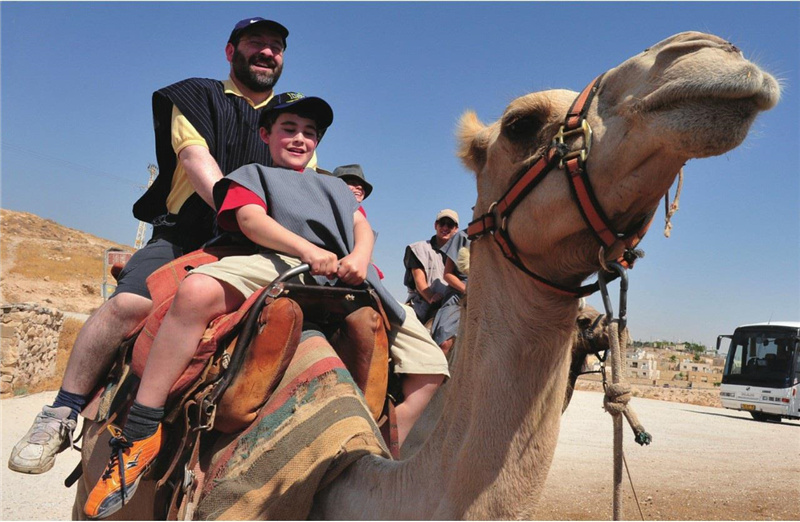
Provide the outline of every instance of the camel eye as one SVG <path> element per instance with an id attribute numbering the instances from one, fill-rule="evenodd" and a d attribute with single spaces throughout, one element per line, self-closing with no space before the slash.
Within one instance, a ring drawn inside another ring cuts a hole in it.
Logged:
<path id="1" fill-rule="evenodd" d="M 536 114 L 516 115 L 513 114 L 506 117 L 503 124 L 503 134 L 510 140 L 515 141 L 530 140 L 536 138 L 542 127 L 542 121 Z"/>

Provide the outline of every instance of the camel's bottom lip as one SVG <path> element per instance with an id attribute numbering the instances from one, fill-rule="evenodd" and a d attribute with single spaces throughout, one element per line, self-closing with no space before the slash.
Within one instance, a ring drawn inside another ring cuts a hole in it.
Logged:
<path id="1" fill-rule="evenodd" d="M 750 125 L 758 113 L 763 110 L 764 100 L 759 95 L 752 95 L 747 97 L 735 98 L 705 97 L 701 96 L 663 102 L 648 108 L 647 112 L 654 115 L 658 114 L 668 116 L 674 120 L 676 130 L 685 129 L 714 128 L 722 125 L 730 128 L 745 127 Z"/>
<path id="2" fill-rule="evenodd" d="M 677 109 L 688 103 L 702 103 L 714 106 L 718 104 L 735 105 L 739 102 L 750 103 L 754 110 L 761 111 L 771 109 L 778 103 L 780 96 L 780 85 L 772 76 L 761 71 L 755 66 L 750 65 L 708 81 L 700 79 L 685 79 L 669 81 L 642 98 L 637 107 L 641 112 L 650 112 Z"/>

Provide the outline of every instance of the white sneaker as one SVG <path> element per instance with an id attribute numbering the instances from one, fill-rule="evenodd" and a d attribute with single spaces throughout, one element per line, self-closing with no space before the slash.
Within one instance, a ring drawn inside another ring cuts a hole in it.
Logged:
<path id="1" fill-rule="evenodd" d="M 40 474 L 49 470 L 53 467 L 56 455 L 72 445 L 73 435 L 77 422 L 70 419 L 71 409 L 67 406 L 55 408 L 44 406 L 42 410 L 37 416 L 32 426 L 26 434 L 14 447 L 8 462 L 9 469 L 22 473 L 35 474 Z"/>

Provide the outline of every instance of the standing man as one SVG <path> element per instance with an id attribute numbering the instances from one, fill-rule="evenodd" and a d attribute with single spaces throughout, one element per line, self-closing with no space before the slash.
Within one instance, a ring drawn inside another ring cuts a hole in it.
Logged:
<path id="1" fill-rule="evenodd" d="M 211 188 L 221 178 L 241 166 L 250 163 L 270 164 L 269 150 L 257 134 L 260 112 L 273 96 L 273 89 L 281 74 L 288 30 L 277 22 L 254 16 L 235 24 L 225 48 L 226 57 L 230 65 L 229 79 L 223 81 L 193 77 L 155 91 L 152 101 L 159 177 L 133 207 L 134 217 L 153 224 L 153 236 L 146 246 L 135 253 L 120 274 L 117 289 L 110 299 L 94 312 L 79 333 L 71 353 L 59 392 L 53 405 L 43 407 L 30 430 L 14 447 L 8 465 L 11 470 L 33 474 L 44 473 L 53 467 L 56 454 L 70 446 L 78 415 L 113 361 L 118 345 L 150 312 L 152 301 L 145 282 L 148 276 L 161 266 L 199 247 L 214 235 L 216 211 Z"/>
<path id="2" fill-rule="evenodd" d="M 419 241 L 407 246 L 404 255 L 404 265 L 406 269 L 404 283 L 408 290 L 408 303 L 414 310 L 420 321 L 424 324 L 433 316 L 438 305 L 449 293 L 449 288 L 444 279 L 445 253 L 441 250 L 448 241 L 458 230 L 458 214 L 452 209 L 443 209 L 437 215 L 434 225 L 436 234 L 426 241 Z"/>

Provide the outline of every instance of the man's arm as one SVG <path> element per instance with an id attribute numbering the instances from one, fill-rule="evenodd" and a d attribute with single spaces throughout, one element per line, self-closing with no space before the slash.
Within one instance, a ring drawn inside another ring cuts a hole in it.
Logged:
<path id="1" fill-rule="evenodd" d="M 301 237 L 286 229 L 267 214 L 264 208 L 253 204 L 248 204 L 236 209 L 236 218 L 240 229 L 247 238 L 259 245 L 300 258 L 301 261 L 310 265 L 312 275 L 336 276 L 338 263 L 337 256 L 333 253 L 318 247 Z"/>
<path id="2" fill-rule="evenodd" d="M 189 181 L 194 189 L 200 196 L 212 209 L 216 209 L 213 196 L 213 187 L 216 182 L 222 179 L 223 175 L 216 161 L 210 153 L 207 147 L 199 145 L 189 145 L 182 149 L 178 155 L 178 159 L 182 165 Z"/>
<path id="3" fill-rule="evenodd" d="M 412 268 L 411 270 L 414 280 L 417 292 L 424 300 L 430 304 L 440 301 L 442 299 L 442 295 L 432 291 L 429 285 L 425 271 L 420 268 Z"/>

